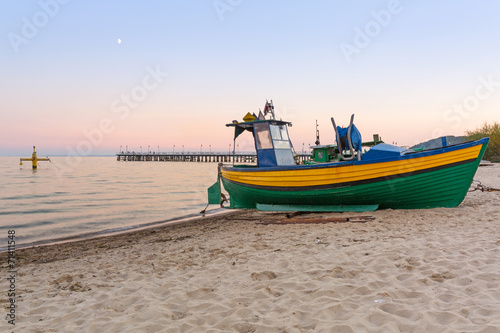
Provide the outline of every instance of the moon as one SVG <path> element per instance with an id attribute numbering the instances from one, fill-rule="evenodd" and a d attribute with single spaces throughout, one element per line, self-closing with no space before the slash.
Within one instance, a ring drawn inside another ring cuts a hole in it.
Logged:
<path id="1" fill-rule="evenodd" d="M 121 39 L 119 37 L 117 40 L 118 44 L 121 44 Z"/>

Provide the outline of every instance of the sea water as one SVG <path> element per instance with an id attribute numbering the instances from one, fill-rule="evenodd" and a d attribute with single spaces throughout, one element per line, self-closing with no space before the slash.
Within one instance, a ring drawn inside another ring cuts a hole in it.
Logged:
<path id="1" fill-rule="evenodd" d="M 20 167 L 18 157 L 0 157 L 0 250 L 5 248 L 8 230 L 15 230 L 17 245 L 49 242 L 82 235 L 91 235 L 124 230 L 168 220 L 189 216 L 196 216 L 205 208 L 207 201 L 206 189 L 217 180 L 217 163 L 139 161 L 117 161 L 115 157 L 52 157 L 50 162 L 39 162 L 37 170 L 32 170 L 31 162 L 26 162 Z"/>

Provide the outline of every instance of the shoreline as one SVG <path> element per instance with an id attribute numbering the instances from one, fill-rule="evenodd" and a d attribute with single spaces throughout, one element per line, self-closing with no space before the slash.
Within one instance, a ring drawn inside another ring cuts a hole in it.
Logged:
<path id="1" fill-rule="evenodd" d="M 110 233 L 103 233 L 102 235 L 87 237 L 83 235 L 77 238 L 73 238 L 57 241 L 52 241 L 46 244 L 38 244 L 27 246 L 16 247 L 16 255 L 20 264 L 35 263 L 46 263 L 71 258 L 76 255 L 80 256 L 99 252 L 97 251 L 91 251 L 96 248 L 102 250 L 117 248 L 132 242 L 145 239 L 149 235 L 169 233 L 174 230 L 190 227 L 198 226 L 205 223 L 212 223 L 220 220 L 220 218 L 241 214 L 238 210 L 228 210 L 205 215 L 205 216 L 183 218 L 172 221 L 153 222 L 156 224 Z M 7 250 L 0 252 L 0 260 L 6 261 L 3 257 L 7 257 Z"/>
<path id="2" fill-rule="evenodd" d="M 190 221 L 210 216 L 229 213 L 235 210 L 226 210 L 223 208 L 217 208 L 208 210 L 203 214 L 197 213 L 176 217 L 170 219 L 158 221 L 142 223 L 137 225 L 130 226 L 119 228 L 108 229 L 104 230 L 70 236 L 63 237 L 20 244 L 21 245 L 16 244 L 16 249 L 22 249 L 26 248 L 48 246 L 65 243 L 70 243 L 104 237 L 108 237 L 125 233 L 134 232 L 167 225 L 172 225 L 182 223 L 189 223 Z M 8 247 L 0 247 L 0 255 L 8 251 Z"/>

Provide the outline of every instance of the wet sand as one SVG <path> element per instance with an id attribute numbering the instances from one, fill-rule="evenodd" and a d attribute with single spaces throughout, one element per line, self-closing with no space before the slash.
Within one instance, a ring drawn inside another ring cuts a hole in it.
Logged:
<path id="1" fill-rule="evenodd" d="M 293 216 L 291 221 L 368 216 L 375 218 L 362 221 L 289 224 L 285 225 L 260 223 L 286 220 L 285 214 L 238 211 L 171 226 L 166 226 L 84 241 L 16 250 L 18 272 L 16 279 L 16 326 L 11 326 L 5 319 L 9 282 L 3 277 L 0 283 L 2 308 L 0 331 L 29 332 L 500 332 L 500 192 L 470 192 L 460 207 L 422 210 L 384 210 L 366 213 L 320 213 Z M 500 188 L 500 164 L 479 168 L 476 178 L 488 186 Z M 1 256 L 3 276 L 8 277 L 6 252 Z"/>

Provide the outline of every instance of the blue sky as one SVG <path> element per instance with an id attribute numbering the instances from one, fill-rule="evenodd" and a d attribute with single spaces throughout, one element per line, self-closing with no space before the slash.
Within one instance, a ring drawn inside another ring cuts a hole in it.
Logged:
<path id="1" fill-rule="evenodd" d="M 346 126 L 352 112 L 365 141 L 378 132 L 386 142 L 410 145 L 445 134 L 460 135 L 487 122 L 499 121 L 500 93 L 500 19 L 500 3 L 496 1 L 295 1 L 228 0 L 202 1 L 91 1 L 63 0 L 18 1 L 1 1 L 0 22 L 0 88 L 2 92 L 0 131 L 0 155 L 27 155 L 35 144 L 41 154 L 110 154 L 126 146 L 131 150 L 149 146 L 166 152 L 178 148 L 225 150 L 232 141 L 232 132 L 224 124 L 264 107 L 265 99 L 273 99 L 277 115 L 293 122 L 290 134 L 296 148 L 315 142 L 315 119 L 319 121 L 322 144 L 334 142 L 330 116 Z M 239 148 L 251 147 L 251 140 L 243 138 Z M 122 98 L 136 96 L 128 105 Z M 157 80 L 150 75 L 157 71 Z"/>

